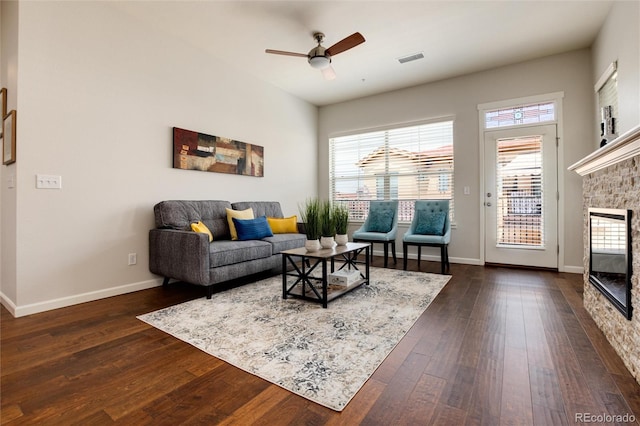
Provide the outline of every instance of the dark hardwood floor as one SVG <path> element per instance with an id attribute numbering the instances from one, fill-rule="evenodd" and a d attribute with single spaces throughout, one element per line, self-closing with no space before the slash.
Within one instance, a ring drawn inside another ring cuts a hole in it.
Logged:
<path id="1" fill-rule="evenodd" d="M 137 315 L 202 296 L 205 289 L 178 284 L 166 289 L 160 287 L 16 319 L 3 308 L 1 314 L 1 424 L 124 425 L 164 424 L 365 425 L 410 425 L 515 424 L 552 425 L 579 424 L 578 414 L 634 416 L 636 426 L 640 417 L 640 385 L 635 381 L 582 306 L 582 275 L 454 264 L 450 266 L 453 278 L 341 414 L 316 404 L 225 363 L 136 319 Z M 438 273 L 440 264 L 423 261 L 421 271 Z M 375 258 L 374 266 L 382 266 L 382 258 Z M 408 269 L 417 270 L 417 264 L 412 260 Z"/>

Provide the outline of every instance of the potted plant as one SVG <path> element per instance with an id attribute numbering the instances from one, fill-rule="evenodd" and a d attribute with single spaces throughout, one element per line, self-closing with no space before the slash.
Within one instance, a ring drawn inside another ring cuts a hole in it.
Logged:
<path id="1" fill-rule="evenodd" d="M 335 241 L 339 245 L 346 245 L 348 241 L 348 236 L 349 212 L 347 205 L 340 203 L 334 205 L 333 210 L 333 215 L 335 223 L 336 233 Z"/>
<path id="2" fill-rule="evenodd" d="M 299 209 L 301 218 L 304 224 L 307 240 L 304 247 L 309 251 L 316 251 L 320 249 L 319 237 L 321 232 L 320 211 L 321 204 L 319 200 L 315 198 L 308 198 L 305 202 Z"/>
<path id="3" fill-rule="evenodd" d="M 336 233 L 335 218 L 334 220 L 333 209 L 330 201 L 326 200 L 321 202 L 320 203 L 321 233 L 320 243 L 323 248 L 333 248 L 335 244 L 334 237 Z"/>

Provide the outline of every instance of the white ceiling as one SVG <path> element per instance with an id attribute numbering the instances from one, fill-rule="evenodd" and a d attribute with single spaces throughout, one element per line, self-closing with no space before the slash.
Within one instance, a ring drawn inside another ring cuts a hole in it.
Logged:
<path id="1" fill-rule="evenodd" d="M 185 40 L 229 65 L 246 71 L 298 97 L 316 105 L 325 105 L 448 78 L 590 46 L 606 17 L 613 1 L 437 1 L 433 0 L 395 1 L 328 1 L 215 1 L 119 2 L 117 6 L 159 28 Z M 265 54 L 265 48 L 305 53 L 316 45 L 311 34 L 321 30 L 326 36 L 323 46 L 327 47 L 358 30 L 365 38 L 366 42 L 331 59 L 337 78 L 331 81 L 324 80 L 320 71 L 311 68 L 305 58 Z M 404 64 L 398 62 L 397 58 L 420 52 L 424 54 L 424 59 Z"/>

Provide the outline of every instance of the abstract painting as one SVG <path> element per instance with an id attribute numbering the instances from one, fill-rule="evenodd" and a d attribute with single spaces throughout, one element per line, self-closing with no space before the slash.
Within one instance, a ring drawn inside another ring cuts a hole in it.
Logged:
<path id="1" fill-rule="evenodd" d="M 173 132 L 173 167 L 188 170 L 195 170 L 262 177 L 264 176 L 264 147 L 222 137 L 209 135 L 174 127 Z"/>

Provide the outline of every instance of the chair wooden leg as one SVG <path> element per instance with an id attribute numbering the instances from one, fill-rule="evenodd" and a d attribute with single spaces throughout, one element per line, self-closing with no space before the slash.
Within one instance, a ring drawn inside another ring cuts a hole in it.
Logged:
<path id="1" fill-rule="evenodd" d="M 396 251 L 396 247 L 395 240 L 391 242 L 392 246 L 392 252 L 394 263 L 395 264 L 397 264 Z"/>
<path id="2" fill-rule="evenodd" d="M 446 264 L 447 270 L 450 270 L 450 266 L 448 254 L 448 245 L 445 245 L 445 254 Z"/>
<path id="3" fill-rule="evenodd" d="M 407 270 L 407 264 L 408 252 L 407 254 L 408 249 L 408 245 L 405 243 L 403 243 L 403 270 Z"/>
<path id="4" fill-rule="evenodd" d="M 383 243 L 384 247 L 384 268 L 387 268 L 388 262 L 388 248 L 389 242 L 385 242 Z"/>
<path id="5" fill-rule="evenodd" d="M 418 251 L 417 255 L 418 261 L 418 270 L 420 270 L 421 251 L 421 247 L 420 245 L 416 246 L 418 247 Z"/>
<path id="6" fill-rule="evenodd" d="M 446 253 L 446 247 L 443 243 L 440 248 L 441 248 L 441 274 L 443 274 L 445 273 L 445 269 L 446 259 L 445 261 Z"/>

